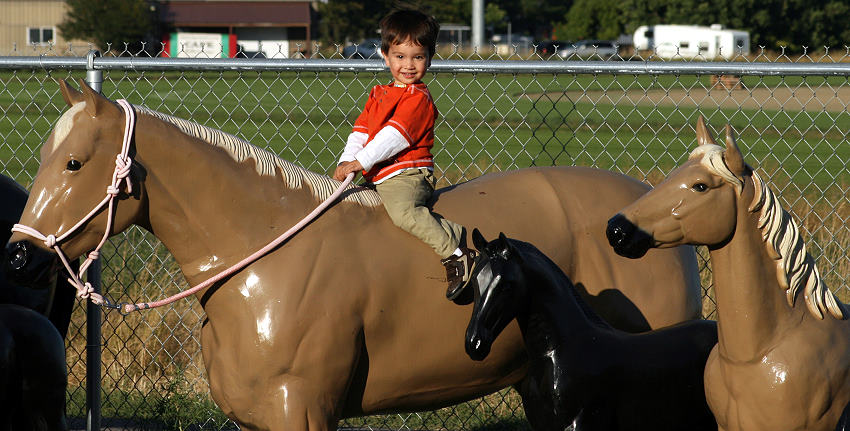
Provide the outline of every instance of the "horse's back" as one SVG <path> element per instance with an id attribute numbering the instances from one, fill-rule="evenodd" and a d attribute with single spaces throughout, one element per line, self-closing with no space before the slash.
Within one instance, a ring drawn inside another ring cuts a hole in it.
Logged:
<path id="1" fill-rule="evenodd" d="M 695 251 L 689 246 L 663 250 L 654 250 L 640 261 L 617 256 L 608 244 L 605 232 L 608 219 L 624 206 L 630 203 L 649 190 L 649 186 L 628 176 L 604 170 L 582 167 L 544 167 L 489 174 L 468 182 L 439 191 L 434 211 L 470 228 L 478 227 L 487 238 L 503 232 L 510 237 L 533 243 L 562 268 L 592 307 L 615 327 L 633 332 L 666 326 L 701 315 L 701 295 Z"/>

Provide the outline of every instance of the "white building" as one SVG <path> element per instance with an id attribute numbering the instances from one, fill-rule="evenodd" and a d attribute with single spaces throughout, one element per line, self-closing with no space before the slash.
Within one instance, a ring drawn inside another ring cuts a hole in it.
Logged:
<path id="1" fill-rule="evenodd" d="M 748 32 L 739 30 L 725 29 L 719 24 L 714 24 L 709 27 L 685 25 L 663 25 L 641 26 L 636 29 L 633 38 L 634 47 L 637 52 L 651 50 L 660 58 L 698 58 L 713 59 L 719 57 L 730 59 L 740 55 L 748 55 L 750 51 L 750 40 Z"/>

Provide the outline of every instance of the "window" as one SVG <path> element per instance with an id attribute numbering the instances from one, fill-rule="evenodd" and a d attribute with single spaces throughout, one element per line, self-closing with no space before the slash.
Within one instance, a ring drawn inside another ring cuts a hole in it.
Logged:
<path id="1" fill-rule="evenodd" d="M 46 45 L 54 42 L 54 27 L 31 27 L 27 29 L 27 45 Z"/>
<path id="2" fill-rule="evenodd" d="M 654 30 L 646 30 L 644 34 L 646 38 L 653 38 L 654 36 Z"/>
<path id="3" fill-rule="evenodd" d="M 681 41 L 679 45 L 680 47 L 680 49 L 688 49 L 689 47 L 689 42 L 687 41 Z"/>

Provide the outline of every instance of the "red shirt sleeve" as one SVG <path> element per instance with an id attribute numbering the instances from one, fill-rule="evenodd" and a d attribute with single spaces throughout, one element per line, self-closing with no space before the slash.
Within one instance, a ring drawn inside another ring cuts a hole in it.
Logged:
<path id="1" fill-rule="evenodd" d="M 431 142 L 429 146 L 433 145 L 433 139 L 429 140 L 426 138 L 433 137 L 433 131 L 437 113 L 436 108 L 427 92 L 416 89 L 412 89 L 411 93 L 406 93 L 399 102 L 392 117 L 388 120 L 387 125 L 396 128 L 408 142 L 410 146 L 421 146 L 425 142 Z"/>

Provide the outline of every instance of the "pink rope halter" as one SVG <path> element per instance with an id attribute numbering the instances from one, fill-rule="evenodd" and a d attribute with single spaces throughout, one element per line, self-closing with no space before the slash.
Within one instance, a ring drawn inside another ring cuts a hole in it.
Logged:
<path id="1" fill-rule="evenodd" d="M 132 193 L 132 183 L 128 178 L 133 160 L 128 155 L 135 124 L 135 112 L 130 103 L 121 98 L 117 102 L 125 113 L 125 126 L 121 151 L 117 156 L 111 184 L 106 188 L 106 197 L 76 224 L 61 235 L 45 235 L 33 228 L 22 224 L 14 224 L 12 231 L 29 235 L 44 242 L 46 246 L 55 250 L 70 276 L 68 280 L 77 290 L 77 298 L 90 299 L 92 303 L 127 313 L 142 309 L 149 309 L 168 304 L 193 294 L 238 271 L 265 254 L 296 233 L 315 218 L 340 196 L 345 188 L 350 184 L 354 177 L 354 173 L 350 173 L 337 189 L 308 215 L 269 244 L 227 269 L 207 280 L 191 288 L 163 300 L 133 304 L 116 304 L 109 301 L 101 295 L 95 292 L 90 283 L 81 281 L 82 275 L 94 260 L 99 259 L 99 252 L 107 240 L 114 224 L 114 210 L 122 181 L 126 184 L 127 193 Z M 76 274 L 71 267 L 67 257 L 59 245 L 87 222 L 106 205 L 108 205 L 106 230 L 100 242 L 88 255 Z"/>

